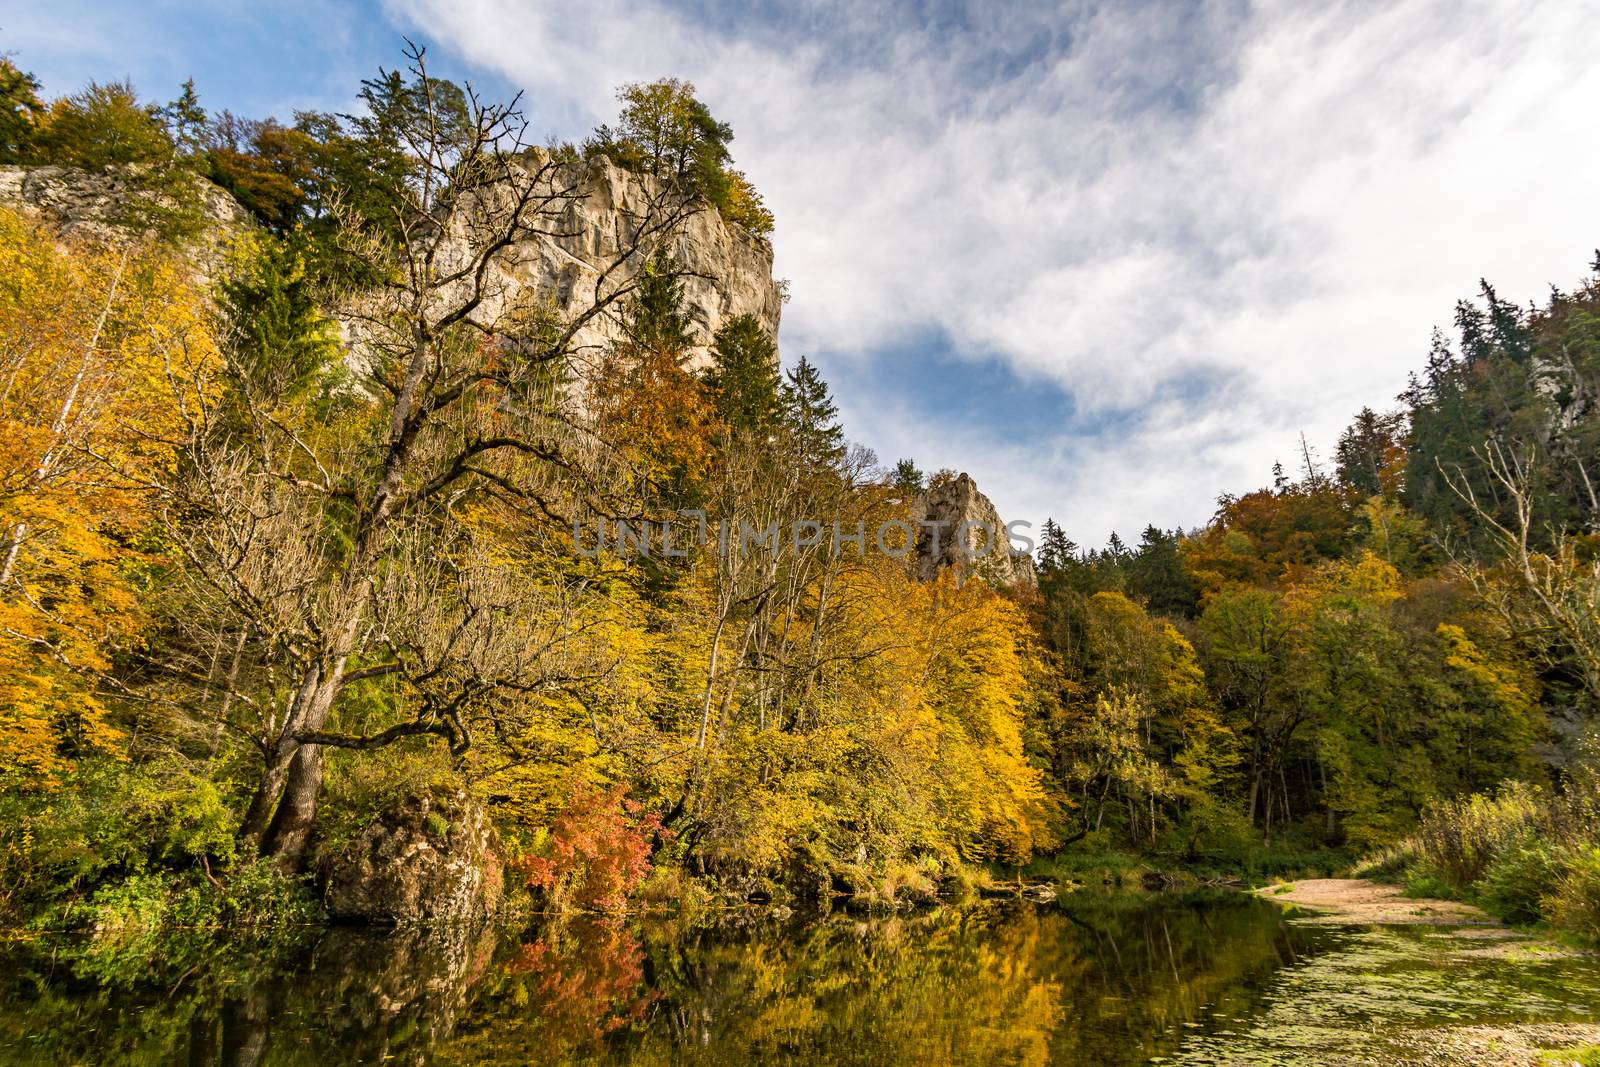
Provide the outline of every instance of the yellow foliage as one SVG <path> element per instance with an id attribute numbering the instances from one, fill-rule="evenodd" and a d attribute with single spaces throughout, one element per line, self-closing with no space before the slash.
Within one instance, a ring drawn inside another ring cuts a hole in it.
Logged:
<path id="1" fill-rule="evenodd" d="M 1463 627 L 1450 623 L 1441 623 L 1436 630 L 1445 648 L 1445 664 L 1462 672 L 1479 685 L 1492 701 L 1512 717 L 1521 718 L 1533 715 L 1537 707 L 1539 688 L 1537 678 L 1526 661 L 1497 660 L 1482 649 L 1469 636 Z"/>
<path id="2" fill-rule="evenodd" d="M 171 261 L 149 250 L 62 243 L 44 228 L 8 211 L 0 211 L 0 709 L 0 763 L 24 780 L 39 781 L 64 769 L 71 755 L 111 745 L 116 736 L 90 677 L 108 668 L 111 649 L 137 644 L 144 619 L 136 593 L 147 504 L 141 489 L 169 463 L 180 416 L 170 383 L 189 378 L 196 362 L 215 361 L 203 297 Z"/>

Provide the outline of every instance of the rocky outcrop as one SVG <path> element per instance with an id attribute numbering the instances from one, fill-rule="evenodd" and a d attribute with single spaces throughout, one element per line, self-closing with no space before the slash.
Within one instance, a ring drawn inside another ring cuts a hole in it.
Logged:
<path id="1" fill-rule="evenodd" d="M 480 317 L 493 322 L 508 306 L 536 303 L 553 309 L 561 321 L 571 321 L 595 302 L 597 281 L 607 293 L 626 285 L 645 264 L 657 241 L 649 222 L 682 202 L 662 179 L 620 168 L 605 158 L 548 166 L 548 157 L 536 149 L 528 154 L 526 165 L 548 210 L 538 220 L 539 235 L 508 247 Z M 772 276 L 773 255 L 770 243 L 727 221 L 707 202 L 690 202 L 683 220 L 659 243 L 683 272 L 684 308 L 689 317 L 690 350 L 687 365 L 694 369 L 707 365 L 712 336 L 726 321 L 745 314 L 753 317 L 776 339 L 783 298 Z M 573 339 L 579 353 L 602 351 L 621 336 L 621 303 L 587 323 Z"/>
<path id="2" fill-rule="evenodd" d="M 931 581 L 942 569 L 955 568 L 961 573 L 979 575 L 994 584 L 1032 586 L 1036 580 L 1031 556 L 1012 551 L 1005 524 L 995 508 L 967 473 L 939 478 L 913 498 L 911 519 L 918 528 L 917 563 L 919 578 Z"/>
<path id="3" fill-rule="evenodd" d="M 497 908 L 503 884 L 503 869 L 495 834 L 482 807 L 464 793 L 441 796 L 422 794 L 380 814 L 351 841 L 323 858 L 324 900 L 332 919 L 376 924 L 467 923 L 483 920 Z"/>
<path id="4" fill-rule="evenodd" d="M 637 240 L 640 224 L 652 206 L 673 201 L 663 180 L 622 169 L 604 158 L 551 166 L 536 149 L 528 157 L 526 174 L 542 174 L 542 201 L 553 209 L 536 220 L 537 234 L 508 247 L 489 289 L 492 295 L 478 315 L 485 322 L 497 321 L 509 306 L 539 304 L 567 320 L 588 308 L 594 299 L 596 282 L 607 269 L 606 292 L 623 287 L 644 266 L 655 239 Z M 705 366 L 715 330 L 733 317 L 750 314 L 776 339 L 783 297 L 772 275 L 773 255 L 770 243 L 725 220 L 712 206 L 695 203 L 662 245 L 684 272 L 684 304 L 689 316 L 690 367 Z M 30 167 L 0 166 L 0 204 L 51 219 L 67 234 L 104 238 L 128 232 L 127 220 L 148 196 L 130 171 L 95 173 L 54 166 Z M 254 225 L 250 213 L 222 188 L 196 178 L 202 220 L 194 260 L 200 274 L 209 279 L 220 262 L 219 253 L 235 235 Z M 594 317 L 574 336 L 578 351 L 600 351 L 621 335 L 620 302 L 608 313 Z M 359 350 L 360 330 L 346 333 Z M 362 363 L 359 351 L 352 353 L 354 365 Z"/>
<path id="5" fill-rule="evenodd" d="M 99 240 L 120 237 L 140 225 L 140 220 L 171 212 L 174 206 L 151 192 L 138 180 L 138 175 L 129 169 L 93 172 L 58 166 L 0 166 L 0 205 L 49 220 L 65 234 Z M 199 275 L 209 280 L 221 264 L 221 253 L 235 236 L 256 225 L 248 211 L 223 189 L 198 177 L 193 179 L 198 216 L 191 241 L 193 254 L 189 258 Z"/>

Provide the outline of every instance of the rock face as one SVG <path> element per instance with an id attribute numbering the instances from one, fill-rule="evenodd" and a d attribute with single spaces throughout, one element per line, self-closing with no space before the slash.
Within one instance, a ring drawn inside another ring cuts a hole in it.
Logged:
<path id="1" fill-rule="evenodd" d="M 503 883 L 503 871 L 495 834 L 483 809 L 462 792 L 451 796 L 420 795 L 377 817 L 349 844 L 323 860 L 325 902 L 332 919 L 379 924 L 468 923 L 482 920 L 497 908 Z"/>
<path id="2" fill-rule="evenodd" d="M 59 166 L 24 167 L 0 165 L 0 205 L 51 220 L 63 233 L 97 240 L 120 236 L 127 231 L 122 220 L 149 194 L 142 193 L 126 172 L 95 173 Z M 256 225 L 248 211 L 227 192 L 203 179 L 195 179 L 202 219 L 191 259 L 201 277 L 209 280 L 221 263 L 220 255 L 230 240 Z"/>
<path id="3" fill-rule="evenodd" d="M 600 275 L 623 260 L 604 282 L 610 291 L 632 279 L 648 258 L 634 247 L 651 243 L 639 239 L 640 224 L 653 206 L 672 201 L 671 189 L 661 179 L 628 171 L 603 158 L 545 168 L 543 183 L 565 203 L 557 218 L 540 218 L 541 237 L 516 243 L 508 251 L 495 288 L 498 297 L 485 306 L 484 317 L 493 319 L 503 304 L 525 301 L 530 297 L 552 306 L 565 321 L 591 306 Z M 701 201 L 662 244 L 686 275 L 683 280 L 684 304 L 690 319 L 691 350 L 688 365 L 694 369 L 708 364 L 711 339 L 720 326 L 736 316 L 751 314 L 776 340 L 782 306 L 781 291 L 772 278 L 773 252 L 769 243 L 724 220 L 714 208 Z M 620 337 L 620 303 L 582 328 L 573 340 L 579 353 L 599 351 Z M 529 154 L 529 168 L 537 171 L 548 159 L 537 150 Z"/>
<path id="4" fill-rule="evenodd" d="M 932 580 L 940 570 L 952 567 L 981 576 L 994 584 L 1031 586 L 1036 583 L 1032 559 L 1027 554 L 1012 554 L 1005 524 L 990 500 L 979 491 L 975 481 L 966 472 L 938 481 L 918 493 L 912 503 L 912 520 L 920 529 L 917 548 L 918 575 L 924 580 Z"/>
<path id="5" fill-rule="evenodd" d="M 533 300 L 552 307 L 564 319 L 589 307 L 600 275 L 623 258 L 606 280 L 608 291 L 627 284 L 648 259 L 642 251 L 623 257 L 638 241 L 639 223 L 651 205 L 672 199 L 663 180 L 630 172 L 603 159 L 542 168 L 548 200 L 560 209 L 555 217 L 541 216 L 535 223 L 541 234 L 508 248 L 480 317 L 491 322 L 509 305 Z M 691 340 L 690 367 L 705 366 L 713 333 L 730 318 L 749 313 L 776 339 L 783 300 L 772 274 L 772 245 L 725 220 L 708 204 L 700 203 L 663 243 L 684 272 L 684 298 Z M 31 168 L 0 166 L 0 204 L 49 218 L 68 234 L 105 238 L 119 233 L 118 220 L 139 194 L 126 173 L 93 173 L 53 166 Z M 220 261 L 218 254 L 232 237 L 254 225 L 251 215 L 230 194 L 208 182 L 198 181 L 206 223 L 197 242 L 197 272 L 209 281 Z M 621 302 L 585 325 L 573 339 L 578 351 L 596 352 L 620 336 Z M 546 160 L 536 149 L 527 162 L 532 173 Z M 359 331 L 349 332 L 359 349 Z"/>

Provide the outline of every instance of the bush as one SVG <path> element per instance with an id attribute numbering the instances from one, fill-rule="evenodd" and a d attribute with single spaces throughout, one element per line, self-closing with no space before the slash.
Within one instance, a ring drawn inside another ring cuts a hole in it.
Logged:
<path id="1" fill-rule="evenodd" d="M 585 910 L 615 911 L 625 907 L 631 894 L 651 871 L 652 842 L 667 834 L 657 815 L 626 799 L 626 786 L 616 785 L 605 791 L 581 782 L 574 782 L 569 801 L 532 852 L 508 865 L 524 874 L 529 888 L 543 893 L 549 909 L 560 912 L 574 907 Z"/>
<path id="2" fill-rule="evenodd" d="M 304 879 L 281 875 L 268 861 L 259 859 L 240 864 L 220 879 L 207 878 L 197 872 L 156 871 L 141 873 L 102 886 L 86 901 L 72 905 L 65 911 L 69 925 L 91 929 L 97 940 L 116 946 L 158 939 L 179 931 L 228 927 L 263 931 L 307 924 L 320 919 L 320 912 Z"/>
<path id="3" fill-rule="evenodd" d="M 1425 812 L 1414 839 L 1423 866 L 1447 887 L 1459 893 L 1481 878 L 1497 857 L 1538 830 L 1541 816 L 1537 790 L 1523 783 L 1507 782 L 1494 798 L 1478 795 L 1435 804 Z"/>
<path id="4" fill-rule="evenodd" d="M 1592 943 L 1600 944 L 1600 847 L 1591 847 L 1571 855 L 1565 871 L 1547 902 L 1548 917 L 1553 924 Z"/>
<path id="5" fill-rule="evenodd" d="M 1392 882 L 1403 880 L 1405 875 L 1419 860 L 1418 846 L 1414 838 L 1407 838 L 1367 856 L 1351 867 L 1348 873 L 1352 877 Z"/>
<path id="6" fill-rule="evenodd" d="M 226 794 L 214 783 L 179 766 L 163 764 L 134 766 L 112 758 L 81 761 L 76 771 L 53 792 L 30 796 L 0 793 L 0 875 L 4 888 L 0 898 L 15 919 L 25 920 L 58 904 L 69 906 L 90 896 L 99 887 L 121 884 L 143 874 L 166 876 L 173 872 L 199 869 L 220 872 L 236 862 L 237 821 Z"/>
<path id="7" fill-rule="evenodd" d="M 1406 872 L 1402 880 L 1404 894 L 1409 897 L 1427 899 L 1456 899 L 1459 895 L 1457 890 L 1426 865 L 1420 865 Z"/>
<path id="8" fill-rule="evenodd" d="M 1540 839 L 1530 836 L 1506 849 L 1489 864 L 1475 889 L 1476 901 L 1493 915 L 1509 923 L 1526 924 L 1536 922 L 1545 917 L 1545 901 L 1560 879 L 1563 866 L 1562 850 Z"/>

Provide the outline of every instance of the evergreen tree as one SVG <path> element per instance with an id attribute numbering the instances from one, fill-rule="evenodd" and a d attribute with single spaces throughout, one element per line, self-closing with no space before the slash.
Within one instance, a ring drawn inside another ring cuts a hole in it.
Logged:
<path id="1" fill-rule="evenodd" d="M 832 467 L 844 458 L 845 450 L 843 430 L 838 419 L 837 407 L 831 399 L 827 385 L 814 365 L 803 357 L 794 369 L 787 373 L 782 392 L 784 419 L 802 462 L 813 468 Z"/>
<path id="2" fill-rule="evenodd" d="M 893 480 L 896 488 L 909 495 L 919 492 L 925 487 L 926 477 L 910 458 L 903 458 L 896 462 L 893 474 Z"/>
<path id="3" fill-rule="evenodd" d="M 765 436 L 776 426 L 780 412 L 779 392 L 780 386 L 776 343 L 753 316 L 742 315 L 728 321 L 715 334 L 711 351 L 712 365 L 702 377 L 712 392 L 717 412 L 722 422 L 734 431 Z"/>
<path id="4" fill-rule="evenodd" d="M 1198 590 L 1185 568 L 1178 548 L 1179 538 L 1151 525 L 1144 530 L 1139 549 L 1127 563 L 1127 587 L 1129 592 L 1143 599 L 1152 615 L 1193 616 L 1198 604 Z"/>
<path id="5" fill-rule="evenodd" d="M 1038 554 L 1038 563 L 1041 571 L 1046 575 L 1052 575 L 1065 569 L 1076 557 L 1076 546 L 1067 537 L 1059 525 L 1054 522 L 1052 518 L 1047 518 L 1042 528 Z"/>
<path id="6" fill-rule="evenodd" d="M 1094 592 L 1122 592 L 1126 587 L 1126 576 L 1123 557 L 1108 550 L 1099 552 L 1091 552 L 1087 560 L 1089 567 L 1089 589 Z"/>
<path id="7" fill-rule="evenodd" d="M 1600 344 L 1594 324 L 1600 314 L 1600 286 L 1592 279 L 1570 294 L 1554 290 L 1546 307 L 1526 310 L 1500 298 L 1493 287 L 1483 282 L 1479 302 L 1464 301 L 1456 308 L 1457 352 L 1436 332 L 1425 373 L 1404 394 L 1411 426 L 1405 473 L 1405 503 L 1433 524 L 1469 541 L 1483 529 L 1457 491 L 1468 492 L 1499 522 L 1516 522 L 1511 503 L 1486 468 L 1485 449 L 1510 458 L 1528 483 L 1529 503 L 1540 517 L 1535 539 L 1546 541 L 1558 531 L 1600 525 L 1600 485 L 1593 456 L 1600 441 L 1594 396 L 1600 393 Z"/>
<path id="8" fill-rule="evenodd" d="M 629 341 L 635 348 L 681 358 L 691 343 L 689 330 L 690 313 L 685 306 L 682 276 L 669 254 L 659 248 L 637 279 L 625 326 Z"/>
<path id="9" fill-rule="evenodd" d="M 240 385 L 253 394 L 272 403 L 299 394 L 323 379 L 326 370 L 337 362 L 338 348 L 329 322 L 316 308 L 313 285 L 303 254 L 288 241 L 263 234 L 247 238 L 234 250 L 230 272 L 219 282 L 220 305 L 230 329 L 234 368 L 243 380 Z"/>
<path id="10" fill-rule="evenodd" d="M 1397 489 L 1400 475 L 1399 462 L 1404 454 L 1404 414 L 1399 412 L 1380 414 L 1365 406 L 1340 436 L 1336 452 L 1336 470 L 1338 481 L 1363 497 L 1392 493 Z"/>
<path id="11" fill-rule="evenodd" d="M 204 146 L 205 135 L 208 127 L 207 115 L 200 103 L 193 79 L 189 77 L 182 85 L 179 97 L 157 110 L 156 115 L 164 123 L 169 138 L 181 155 L 192 157 L 200 154 Z"/>

